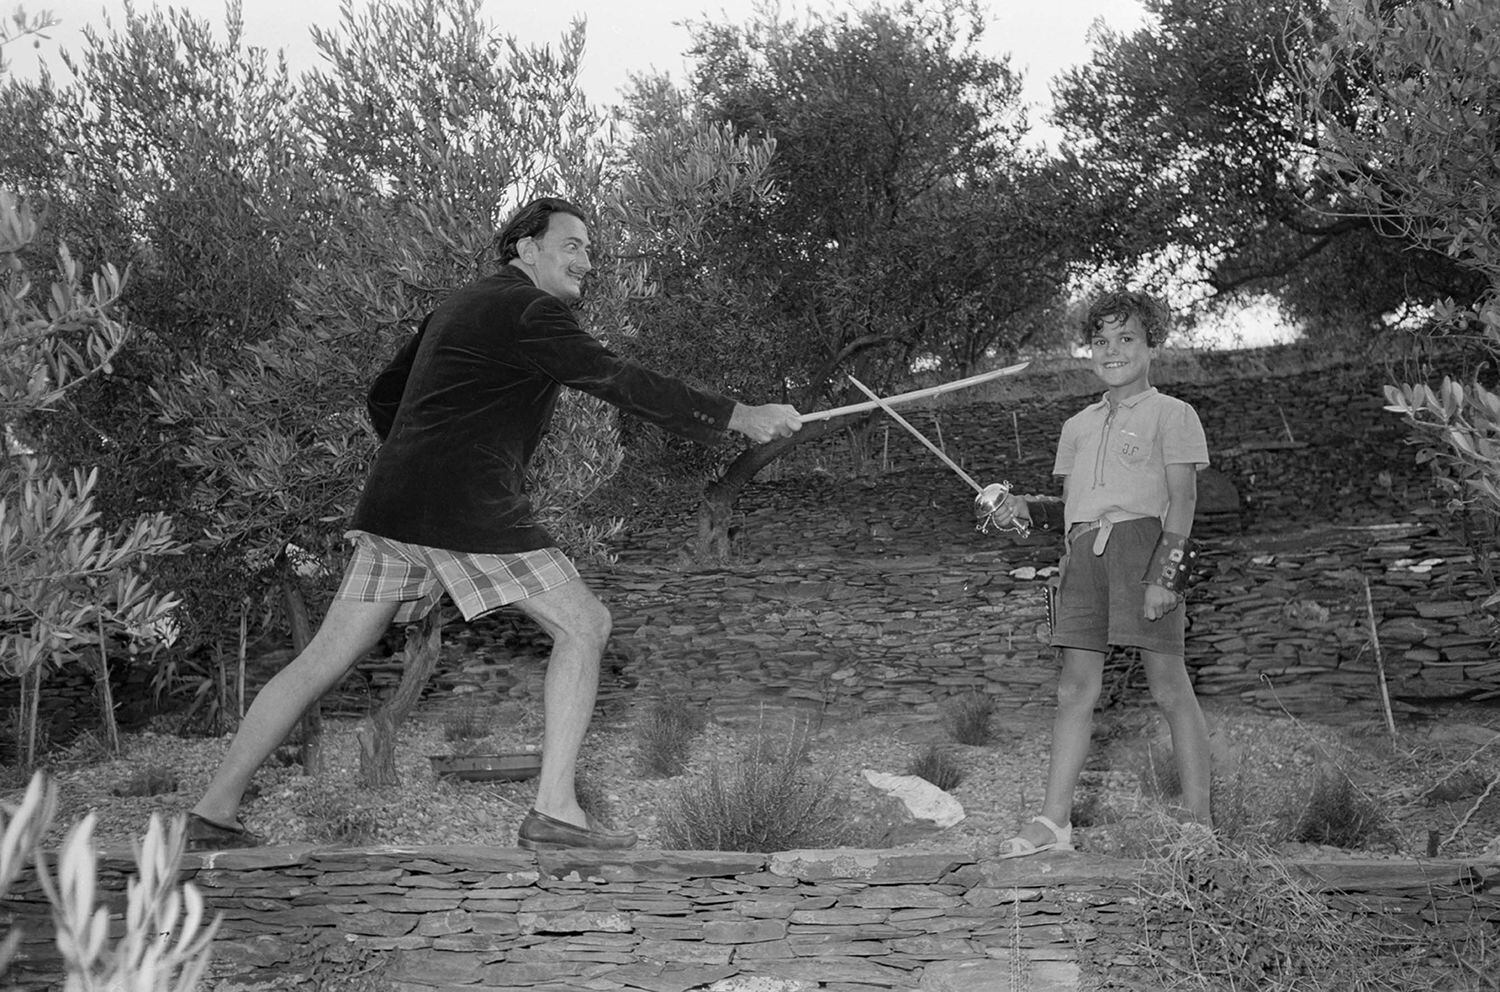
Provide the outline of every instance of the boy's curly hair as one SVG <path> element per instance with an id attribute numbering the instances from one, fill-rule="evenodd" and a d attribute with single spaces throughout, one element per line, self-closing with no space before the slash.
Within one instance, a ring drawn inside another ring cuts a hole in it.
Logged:
<path id="1" fill-rule="evenodd" d="M 1119 290 L 1106 293 L 1095 299 L 1089 308 L 1083 324 L 1083 340 L 1086 345 L 1106 319 L 1113 318 L 1123 322 L 1133 316 L 1138 317 L 1142 328 L 1146 335 L 1148 346 L 1155 347 L 1165 340 L 1171 329 L 1172 312 L 1165 302 L 1150 294 L 1142 291 Z"/>

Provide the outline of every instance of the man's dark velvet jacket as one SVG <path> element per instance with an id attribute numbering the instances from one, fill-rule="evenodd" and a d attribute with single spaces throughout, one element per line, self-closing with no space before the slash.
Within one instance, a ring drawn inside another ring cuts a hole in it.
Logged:
<path id="1" fill-rule="evenodd" d="M 723 436 L 735 402 L 623 360 L 581 329 L 568 305 L 536 287 L 520 269 L 506 265 L 500 273 L 482 278 L 452 294 L 430 315 L 421 331 L 381 375 L 371 393 L 371 413 L 381 433 L 398 389 L 400 399 L 353 518 L 353 527 L 396 540 L 460 552 L 515 553 L 556 544 L 535 520 L 526 490 L 526 466 L 549 423 L 561 386 L 576 388 L 690 439 L 712 444 Z"/>

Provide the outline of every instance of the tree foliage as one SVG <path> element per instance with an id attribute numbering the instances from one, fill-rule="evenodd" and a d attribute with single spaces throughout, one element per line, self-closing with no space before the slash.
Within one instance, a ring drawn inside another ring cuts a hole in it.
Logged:
<path id="1" fill-rule="evenodd" d="M 1054 87 L 1055 115 L 1104 198 L 1112 201 L 1112 233 L 1099 239 L 1105 262 L 1146 269 L 1151 281 L 1195 283 L 1199 294 L 1223 299 L 1246 294 L 1272 295 L 1313 333 L 1372 327 L 1411 300 L 1474 296 L 1481 284 L 1441 254 L 1409 248 L 1380 238 L 1381 220 L 1348 211 L 1344 192 L 1319 165 L 1317 132 L 1308 126 L 1306 99 L 1293 71 L 1333 30 L 1323 0 L 1257 0 L 1253 3 L 1146 0 L 1148 25 L 1128 34 L 1099 29 L 1090 62 L 1065 74 Z M 1356 120 L 1365 110 L 1356 101 L 1344 107 Z"/>
<path id="2" fill-rule="evenodd" d="M 1500 520 L 1500 397 L 1493 389 L 1496 364 L 1500 364 L 1500 162 L 1495 153 L 1500 107 L 1500 8 L 1481 0 L 1420 0 L 1391 9 L 1353 3 L 1342 9 L 1333 37 L 1298 68 L 1296 80 L 1306 95 L 1310 121 L 1316 130 L 1323 167 L 1348 198 L 1349 212 L 1377 219 L 1394 242 L 1443 255 L 1481 280 L 1485 291 L 1474 301 L 1439 300 L 1433 308 L 1431 326 L 1444 334 L 1467 336 L 1479 344 L 1488 358 L 1489 388 L 1477 378 L 1466 384 L 1448 375 L 1439 382 L 1387 386 L 1388 409 L 1406 416 L 1424 452 L 1453 492 L 1457 504 L 1483 507 L 1493 525 Z"/>
<path id="3" fill-rule="evenodd" d="M 902 3 L 790 21 L 766 6 L 746 24 L 694 23 L 691 81 L 681 89 L 660 78 L 639 79 L 627 100 L 625 118 L 636 137 L 625 166 L 632 175 L 673 176 L 680 196 L 652 206 L 643 215 L 666 232 L 679 217 L 693 216 L 694 238 L 625 240 L 630 249 L 649 259 L 652 294 L 638 303 L 628 349 L 645 360 L 756 400 L 787 400 L 809 411 L 846 391 L 846 371 L 882 389 L 909 378 L 917 365 L 961 373 L 1014 349 L 1047 341 L 1057 327 L 1048 320 L 1072 274 L 1088 200 L 1073 183 L 1076 173 L 1023 150 L 1018 80 L 1006 63 L 981 53 L 982 5 L 954 0 L 938 4 Z M 700 536 L 722 553 L 729 509 L 741 485 L 795 441 L 747 449 L 721 470 L 704 507 Z M 743 182 L 670 171 L 669 157 L 691 134 L 718 136 Z M 688 204 L 704 187 L 744 193 L 696 215 Z M 637 201 L 652 202 L 650 185 L 637 182 Z"/>
<path id="4" fill-rule="evenodd" d="M 129 336 L 113 312 L 121 290 L 121 276 L 109 266 L 87 282 L 65 245 L 58 244 L 56 276 L 44 293 L 22 260 L 22 250 L 39 239 L 39 227 L 30 205 L 0 187 L 0 445 L 0 672 L 21 677 L 26 687 L 18 729 L 25 767 L 34 761 L 38 693 L 45 664 L 96 655 L 97 672 L 106 685 L 110 640 L 119 636 L 133 642 L 159 639 L 155 624 L 176 605 L 171 595 L 157 593 L 144 572 L 149 563 L 179 550 L 170 521 L 163 513 L 144 514 L 116 527 L 103 526 L 93 501 L 99 473 L 66 465 L 33 450 L 30 429 L 67 408 L 72 396 L 94 378 L 106 376 Z M 113 728 L 113 713 L 105 706 L 105 726 Z"/>

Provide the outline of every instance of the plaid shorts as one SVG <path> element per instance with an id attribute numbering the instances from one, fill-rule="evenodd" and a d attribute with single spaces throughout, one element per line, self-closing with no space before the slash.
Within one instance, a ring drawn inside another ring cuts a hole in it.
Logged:
<path id="1" fill-rule="evenodd" d="M 540 594 L 579 577 L 576 567 L 562 551 L 553 547 L 511 554 L 461 553 L 401 542 L 354 529 L 345 535 L 355 543 L 355 549 L 335 598 L 367 602 L 400 602 L 394 623 L 410 623 L 426 615 L 447 591 L 467 622 L 505 605 Z"/>

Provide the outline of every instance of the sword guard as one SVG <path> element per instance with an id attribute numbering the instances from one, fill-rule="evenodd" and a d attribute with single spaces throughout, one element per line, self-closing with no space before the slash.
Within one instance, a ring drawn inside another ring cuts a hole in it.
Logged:
<path id="1" fill-rule="evenodd" d="M 1018 516 L 1013 517 L 1009 523 L 1002 525 L 995 520 L 995 515 L 1002 503 L 1011 494 L 1011 484 L 1007 481 L 986 485 L 975 498 L 976 510 L 979 517 L 976 528 L 979 532 L 987 534 L 992 530 L 1012 530 L 1022 538 L 1030 536 L 1031 528 L 1026 520 Z"/>

